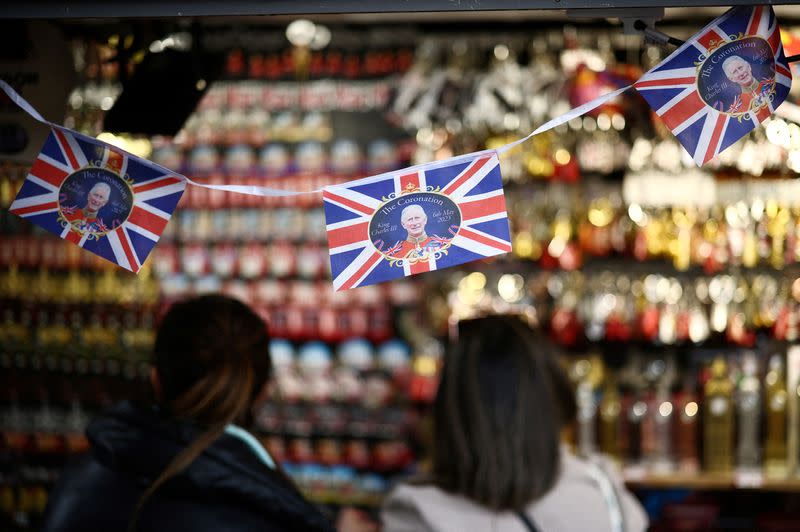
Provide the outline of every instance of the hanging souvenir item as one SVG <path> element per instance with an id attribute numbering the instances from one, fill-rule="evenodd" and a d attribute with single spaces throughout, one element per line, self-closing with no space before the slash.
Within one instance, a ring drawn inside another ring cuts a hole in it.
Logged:
<path id="1" fill-rule="evenodd" d="M 734 7 L 701 30 L 662 62 L 639 79 L 634 85 L 678 139 L 697 164 L 703 165 L 762 123 L 785 100 L 791 86 L 791 75 L 781 43 L 779 27 L 773 9 L 769 6 Z"/>
<path id="2" fill-rule="evenodd" d="M 64 129 L 53 128 L 15 200 L 10 207 L 10 211 L 91 252 L 134 272 L 138 272 L 163 232 L 185 189 L 186 181 L 163 168 L 96 140 Z"/>
<path id="3" fill-rule="evenodd" d="M 498 157 L 494 151 L 475 153 L 442 162 L 423 165 L 326 188 L 323 194 L 330 251 L 334 290 L 338 291 L 456 265 L 511 251 L 509 228 Z"/>

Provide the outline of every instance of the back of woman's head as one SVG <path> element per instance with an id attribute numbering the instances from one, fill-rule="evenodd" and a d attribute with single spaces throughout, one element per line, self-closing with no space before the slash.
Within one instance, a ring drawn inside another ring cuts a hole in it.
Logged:
<path id="1" fill-rule="evenodd" d="M 460 494 L 495 510 L 520 510 L 549 490 L 555 482 L 560 462 L 559 439 L 560 428 L 574 415 L 574 404 L 569 384 L 548 341 L 515 316 L 492 316 L 460 322 L 458 339 L 448 351 L 434 408 L 434 444 L 433 471 L 435 482 L 445 490 Z"/>
<path id="2" fill-rule="evenodd" d="M 161 391 L 161 403 L 172 415 L 193 420 L 205 426 L 246 421 L 252 403 L 270 377 L 271 365 L 268 352 L 269 338 L 265 322 L 241 301 L 219 295 L 207 295 L 174 304 L 164 316 L 157 332 L 154 350 L 154 365 L 158 373 Z"/>
<path id="3" fill-rule="evenodd" d="M 129 528 L 134 531 L 139 514 L 145 503 L 162 485 L 185 469 L 210 445 L 222 434 L 228 424 L 248 422 L 253 403 L 270 377 L 269 336 L 265 322 L 247 306 L 237 300 L 219 295 L 207 295 L 174 304 L 163 317 L 156 336 L 153 361 L 158 377 L 157 399 L 167 414 L 174 418 L 193 422 L 201 428 L 198 437 L 179 452 L 143 493 L 135 509 Z"/>

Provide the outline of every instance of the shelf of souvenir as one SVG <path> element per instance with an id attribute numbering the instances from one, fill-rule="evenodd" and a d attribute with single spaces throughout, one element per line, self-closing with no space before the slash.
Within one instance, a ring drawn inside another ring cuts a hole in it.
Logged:
<path id="1" fill-rule="evenodd" d="M 591 353 L 571 357 L 567 364 L 570 376 L 575 384 L 578 418 L 573 444 L 577 452 L 588 457 L 601 451 L 621 465 L 626 483 L 641 488 L 678 487 L 709 490 L 747 488 L 774 491 L 798 491 L 796 463 L 789 465 L 796 453 L 796 447 L 787 436 L 789 408 L 795 408 L 798 400 L 787 392 L 798 389 L 795 381 L 785 375 L 786 359 L 781 349 L 731 350 L 697 349 L 686 352 L 642 350 L 623 355 L 618 352 L 603 352 L 596 346 Z M 759 430 L 761 417 L 767 419 L 764 433 Z"/>
<path id="2" fill-rule="evenodd" d="M 649 174 L 627 177 L 621 188 L 591 182 L 580 188 L 552 186 L 546 188 L 525 186 L 511 187 L 507 193 L 515 256 L 525 261 L 536 262 L 544 268 L 574 270 L 592 262 L 610 257 L 653 263 L 653 259 L 668 260 L 678 272 L 700 267 L 708 273 L 740 268 L 752 269 L 763 268 L 781 269 L 798 262 L 798 190 L 794 180 L 741 179 L 735 183 L 715 182 L 705 174 L 677 177 L 667 174 Z"/>
<path id="3" fill-rule="evenodd" d="M 652 270 L 645 265 L 622 272 L 606 269 L 581 272 L 521 271 L 512 264 L 496 263 L 479 271 L 457 271 L 442 275 L 425 289 L 431 296 L 427 299 L 432 329 L 444 333 L 449 320 L 487 312 L 514 312 L 531 314 L 564 347 L 573 350 L 599 342 L 623 347 L 694 346 L 753 346 L 758 341 L 769 339 L 781 342 L 797 340 L 799 299 L 798 284 L 793 277 L 766 270 L 755 272 L 707 276 L 700 273 L 645 273 Z"/>
<path id="4" fill-rule="evenodd" d="M 428 378 L 417 368 L 419 356 L 412 366 L 408 345 L 396 339 L 377 345 L 362 338 L 353 338 L 340 343 L 334 351 L 319 341 L 306 342 L 298 347 L 284 340 L 273 340 L 271 349 L 277 384 L 273 400 L 262 406 L 256 417 L 256 426 L 265 445 L 311 499 L 328 504 L 354 504 L 368 506 L 378 504 L 393 477 L 403 474 L 416 460 L 410 446 L 417 415 L 413 403 L 430 401 L 430 392 L 421 393 L 420 378 Z"/>
<path id="5" fill-rule="evenodd" d="M 146 392 L 147 358 L 158 299 L 158 285 L 146 266 L 137 278 L 121 271 L 68 243 L 45 235 L 25 222 L 5 213 L 0 222 L 0 306 L 3 310 L 0 319 L 0 390 L 2 461 L 20 466 L 0 471 L 4 509 L 14 507 L 14 514 L 29 521 L 34 526 L 47 490 L 58 469 L 70 455 L 86 451 L 88 444 L 83 433 L 90 415 L 115 400 L 143 396 Z M 27 168 L 20 165 L 5 164 L 0 179 L 3 205 L 7 206 Z M 24 474 L 27 470 L 46 471 L 45 477 L 27 478 Z"/>

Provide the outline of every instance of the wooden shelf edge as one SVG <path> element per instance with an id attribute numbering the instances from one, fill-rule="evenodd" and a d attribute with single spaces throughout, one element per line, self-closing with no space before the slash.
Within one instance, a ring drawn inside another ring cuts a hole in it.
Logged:
<path id="1" fill-rule="evenodd" d="M 728 474 L 712 473 L 694 473 L 677 472 L 672 474 L 655 474 L 635 475 L 627 474 L 623 475 L 626 485 L 632 488 L 649 489 L 664 489 L 668 488 L 696 490 L 750 490 L 788 492 L 800 492 L 800 477 L 794 476 L 783 478 L 769 478 L 759 472 L 733 473 Z"/>

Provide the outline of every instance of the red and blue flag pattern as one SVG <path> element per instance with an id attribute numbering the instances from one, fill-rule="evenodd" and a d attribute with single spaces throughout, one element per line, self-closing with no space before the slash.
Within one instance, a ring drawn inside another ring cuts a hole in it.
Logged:
<path id="1" fill-rule="evenodd" d="M 507 213 L 498 156 L 495 151 L 486 151 L 353 181 L 343 185 L 326 187 L 323 196 L 334 290 L 339 291 L 449 267 L 510 252 L 511 246 Z"/>
<path id="2" fill-rule="evenodd" d="M 79 246 L 135 273 L 139 271 L 164 230 L 186 187 L 186 179 L 164 168 L 97 140 L 62 128 L 53 128 L 10 208 L 12 212 Z"/>
<path id="3" fill-rule="evenodd" d="M 773 113 L 789 94 L 792 77 L 781 42 L 780 29 L 772 6 L 740 6 L 731 9 L 701 30 L 662 62 L 639 79 L 635 86 L 700 167 L 751 131 Z"/>

